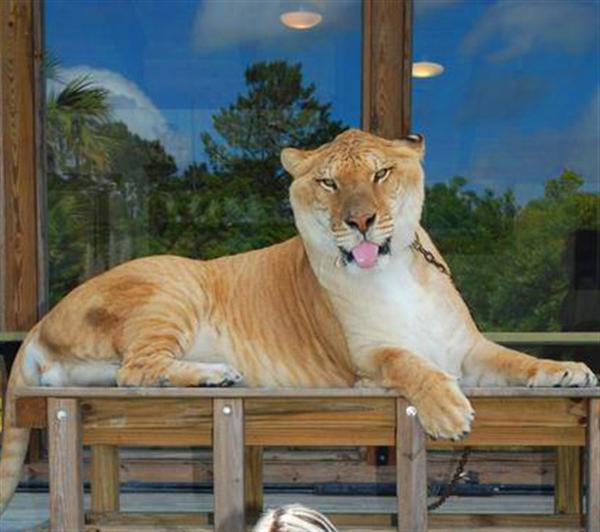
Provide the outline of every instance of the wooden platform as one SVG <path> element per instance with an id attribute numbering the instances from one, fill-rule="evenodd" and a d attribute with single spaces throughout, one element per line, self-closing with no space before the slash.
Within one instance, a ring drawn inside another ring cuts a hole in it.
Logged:
<path id="1" fill-rule="evenodd" d="M 319 390 L 227 388 L 223 389 L 23 388 L 17 391 L 17 425 L 49 428 L 51 530 L 83 530 L 81 445 L 92 445 L 92 514 L 86 519 L 97 530 L 123 530 L 131 516 L 118 515 L 118 445 L 213 446 L 215 486 L 214 529 L 221 532 L 234 532 L 246 529 L 245 515 L 255 516 L 262 504 L 261 447 L 277 445 L 342 446 L 395 445 L 398 483 L 397 514 L 369 524 L 360 514 L 349 516 L 343 524 L 351 527 L 355 524 L 364 532 L 372 525 L 401 531 L 484 529 L 497 524 L 497 530 L 581 530 L 600 532 L 600 388 L 562 389 L 493 388 L 465 390 L 478 414 L 471 435 L 460 444 L 427 440 L 417 420 L 407 409 L 409 403 L 392 391 L 372 389 L 347 389 Z M 426 508 L 426 448 L 446 448 L 456 446 L 557 446 L 566 450 L 566 459 L 575 464 L 580 448 L 587 447 L 587 515 L 583 516 L 581 471 L 566 471 L 562 494 L 568 515 L 547 515 L 524 518 L 517 516 L 453 516 L 451 523 L 439 517 L 428 519 Z M 146 527 L 152 522 L 163 523 L 161 530 L 179 523 L 204 529 L 201 516 L 169 516 L 170 523 L 164 524 L 165 516 L 144 516 Z"/>

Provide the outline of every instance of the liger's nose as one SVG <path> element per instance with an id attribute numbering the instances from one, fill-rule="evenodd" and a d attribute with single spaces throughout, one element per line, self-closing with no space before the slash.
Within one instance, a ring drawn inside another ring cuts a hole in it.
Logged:
<path id="1" fill-rule="evenodd" d="M 362 214 L 349 216 L 345 219 L 345 223 L 350 227 L 354 228 L 358 230 L 363 234 L 365 234 L 375 221 L 376 215 L 375 213 L 364 213 Z"/>

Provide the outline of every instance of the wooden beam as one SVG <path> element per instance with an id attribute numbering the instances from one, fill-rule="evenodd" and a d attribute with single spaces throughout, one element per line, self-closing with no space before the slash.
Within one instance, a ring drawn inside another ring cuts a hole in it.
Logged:
<path id="1" fill-rule="evenodd" d="M 39 231 L 40 223 L 38 218 L 40 189 L 38 185 L 38 149 L 41 145 L 40 122 L 36 107 L 41 98 L 39 84 L 41 64 L 41 25 L 38 19 L 41 7 L 37 0 L 3 0 L 0 4 L 0 107 L 2 111 L 0 121 L 0 330 L 28 330 L 39 318 L 38 302 L 40 298 L 39 275 L 40 254 Z"/>
<path id="2" fill-rule="evenodd" d="M 427 528 L 427 502 L 426 441 L 425 434 L 416 415 L 416 411 L 406 399 L 397 399 L 396 408 L 397 423 L 396 434 L 397 487 L 398 509 L 398 532 L 425 532 Z"/>
<path id="3" fill-rule="evenodd" d="M 387 138 L 396 138 L 404 136 L 410 132 L 412 76 L 412 0 L 363 0 L 363 67 L 362 128 L 366 130 Z"/>
<path id="4" fill-rule="evenodd" d="M 78 401 L 74 399 L 57 399 L 49 398 L 48 403 L 49 464 L 49 481 L 50 531 L 55 532 L 77 532 L 83 530 L 84 520 L 82 464 L 82 445 L 80 412 Z"/>
<path id="5" fill-rule="evenodd" d="M 118 511 L 120 506 L 119 497 L 119 451 L 118 447 L 110 445 L 91 445 L 91 452 L 90 486 L 91 490 L 91 510 L 94 512 L 114 512 Z"/>
<path id="6" fill-rule="evenodd" d="M 214 399 L 213 404 L 213 458 L 214 480 L 214 512 L 215 532 L 244 532 L 245 528 L 244 435 L 244 405 L 242 399 Z"/>
<path id="7" fill-rule="evenodd" d="M 259 446 L 247 446 L 245 456 L 245 497 L 246 519 L 252 522 L 257 521 L 263 511 L 263 447 Z"/>
<path id="8" fill-rule="evenodd" d="M 555 486 L 554 501 L 555 514 L 580 514 L 582 509 L 582 447 L 558 446 L 556 453 Z"/>

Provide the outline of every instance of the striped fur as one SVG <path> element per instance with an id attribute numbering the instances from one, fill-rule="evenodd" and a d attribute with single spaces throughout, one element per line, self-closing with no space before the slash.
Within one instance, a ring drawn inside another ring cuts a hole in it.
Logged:
<path id="1" fill-rule="evenodd" d="M 125 263 L 90 280 L 68 294 L 30 332 L 19 351 L 9 381 L 8 404 L 0 469 L 0 513 L 13 495 L 26 450 L 28 432 L 14 428 L 12 392 L 19 385 L 216 386 L 244 382 L 247 386 L 344 387 L 369 383 L 397 389 L 416 405 L 423 428 L 434 437 L 458 439 L 469 431 L 474 412 L 458 385 L 458 377 L 472 385 L 593 385 L 597 380 L 584 364 L 539 360 L 489 342 L 480 334 L 452 283 L 409 247 L 417 232 L 423 245 L 444 261 L 419 223 L 424 196 L 423 171 L 420 163 L 424 150 L 422 137 L 390 141 L 352 129 L 314 151 L 284 149 L 281 162 L 294 178 L 289 194 L 300 236 L 268 248 L 206 262 L 171 256 L 153 256 Z M 363 271 L 349 259 L 352 249 L 365 238 L 378 246 L 377 266 Z M 372 221 L 371 226 L 355 227 L 348 219 L 364 220 L 367 213 Z"/>
<path id="2" fill-rule="evenodd" d="M 337 532 L 337 528 L 321 513 L 306 507 L 299 504 L 292 504 L 276 509 L 267 511 L 254 528 L 254 532 Z"/>

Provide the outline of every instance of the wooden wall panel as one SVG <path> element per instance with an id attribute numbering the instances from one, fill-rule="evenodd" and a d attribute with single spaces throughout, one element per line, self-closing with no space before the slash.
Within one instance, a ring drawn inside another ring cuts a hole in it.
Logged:
<path id="1" fill-rule="evenodd" d="M 2 0 L 0 4 L 0 252 L 0 330 L 26 330 L 38 319 L 39 290 L 38 265 L 40 261 L 39 244 L 38 192 L 37 163 L 40 131 L 38 114 L 41 97 L 40 77 L 41 53 L 41 4 L 35 0 Z"/>
<path id="2" fill-rule="evenodd" d="M 387 138 L 397 138 L 410 133 L 411 84 L 412 76 L 412 18 L 413 5 L 412 0 L 363 0 L 363 63 L 362 128 Z"/>

